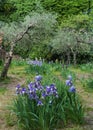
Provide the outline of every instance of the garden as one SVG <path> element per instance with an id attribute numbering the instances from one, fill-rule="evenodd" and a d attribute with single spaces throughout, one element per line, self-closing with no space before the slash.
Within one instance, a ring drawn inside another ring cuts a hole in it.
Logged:
<path id="1" fill-rule="evenodd" d="M 0 130 L 93 130 L 93 28 L 93 0 L 80 0 L 76 1 L 70 0 L 31 0 L 0 0 Z"/>
<path id="2" fill-rule="evenodd" d="M 1 104 L 0 106 L 1 114 L 0 114 L 2 123 L 0 128 L 9 130 L 8 129 L 12 130 L 16 129 L 33 130 L 55 130 L 53 129 L 59 130 L 64 129 L 71 130 L 69 129 L 75 130 L 79 130 L 77 129 L 83 130 L 83 129 L 87 130 L 90 129 L 88 122 L 89 120 L 91 123 L 92 113 L 92 95 L 93 91 L 92 84 L 93 80 L 89 78 L 92 76 L 92 70 L 90 73 L 90 66 L 86 67 L 86 65 L 84 65 L 77 67 L 70 66 L 67 68 L 63 68 L 61 64 L 57 62 L 53 63 L 54 62 L 45 62 L 41 60 L 32 60 L 28 61 L 22 60 L 13 60 L 8 74 L 10 76 L 3 81 L 3 79 L 0 84 L 0 92 Z M 91 130 L 93 127 L 91 124 Z"/>

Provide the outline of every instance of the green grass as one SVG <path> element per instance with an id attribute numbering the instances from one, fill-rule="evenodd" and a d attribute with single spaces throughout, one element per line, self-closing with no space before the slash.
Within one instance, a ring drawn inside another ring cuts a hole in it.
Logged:
<path id="1" fill-rule="evenodd" d="M 81 83 L 83 87 L 86 92 L 93 93 L 93 79 L 91 78 L 84 79 L 84 78 L 80 80 Z"/>
<path id="2" fill-rule="evenodd" d="M 0 94 L 4 94 L 7 90 L 7 88 L 5 87 L 0 87 Z"/>
<path id="3" fill-rule="evenodd" d="M 9 84 L 11 81 L 11 77 L 7 77 L 4 79 L 0 79 L 0 83 Z"/>

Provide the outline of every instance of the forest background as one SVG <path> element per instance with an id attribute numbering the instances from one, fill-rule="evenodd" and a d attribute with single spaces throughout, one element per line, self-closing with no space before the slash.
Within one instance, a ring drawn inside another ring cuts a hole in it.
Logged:
<path id="1" fill-rule="evenodd" d="M 8 52 L 10 48 L 12 40 L 14 39 L 15 34 L 18 35 L 18 33 L 23 31 L 25 26 L 26 27 L 29 23 L 29 21 L 31 21 L 37 25 L 38 25 L 28 32 L 16 45 L 14 50 L 14 54 L 20 56 L 24 58 L 29 58 L 33 59 L 42 57 L 42 59 L 51 60 L 55 61 L 56 59 L 60 60 L 69 64 L 74 62 L 74 64 L 79 63 L 79 64 L 89 62 L 93 60 L 93 29 L 93 1 L 91 0 L 73 0 L 41 0 L 0 0 L 0 29 L 3 33 L 3 41 L 2 46 L 5 51 Z M 35 21 L 40 21 L 38 22 Z"/>

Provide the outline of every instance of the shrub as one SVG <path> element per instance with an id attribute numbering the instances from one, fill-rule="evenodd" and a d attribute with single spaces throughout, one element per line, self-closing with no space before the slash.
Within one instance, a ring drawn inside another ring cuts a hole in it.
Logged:
<path id="1" fill-rule="evenodd" d="M 84 89 L 88 92 L 93 92 L 93 79 L 91 78 L 87 79 L 86 79 L 80 82 L 83 84 Z"/>
<path id="2" fill-rule="evenodd" d="M 91 89 L 93 89 L 93 79 L 89 79 L 85 82 L 87 83 L 87 87 Z"/>
<path id="3" fill-rule="evenodd" d="M 22 66 L 26 65 L 26 61 L 23 59 L 16 59 L 12 61 L 12 66 Z"/>
<path id="4" fill-rule="evenodd" d="M 88 64 L 84 64 L 80 65 L 80 69 L 83 71 L 90 72 L 90 74 L 93 69 L 93 63 L 86 63 Z"/>

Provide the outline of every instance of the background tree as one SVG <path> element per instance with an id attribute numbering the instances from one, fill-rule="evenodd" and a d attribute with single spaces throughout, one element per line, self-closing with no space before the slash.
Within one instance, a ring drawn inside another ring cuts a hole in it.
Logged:
<path id="1" fill-rule="evenodd" d="M 52 51 L 56 53 L 56 54 L 60 54 L 60 56 L 64 54 L 65 55 L 67 56 L 67 61 L 69 65 L 71 62 L 71 56 L 73 56 L 72 59 L 73 59 L 72 61 L 74 64 L 75 66 L 77 62 L 77 55 L 81 55 L 79 54 L 84 53 L 82 54 L 86 53 L 85 54 L 90 52 L 91 46 L 91 44 L 88 44 L 90 39 L 88 38 L 90 37 L 86 37 L 86 34 L 83 34 L 77 31 L 77 32 L 74 30 L 64 29 L 63 31 L 63 29 L 59 31 L 58 32 L 54 39 L 51 41 Z"/>
<path id="2" fill-rule="evenodd" d="M 13 11 L 9 10 L 10 11 L 4 11 L 7 13 L 0 12 L 1 13 L 0 18 L 7 22 L 7 24 L 1 21 L 0 22 L 0 30 L 2 27 L 2 29 L 5 33 L 4 32 L 5 37 L 4 37 L 3 46 L 8 52 L 11 47 L 11 44 L 18 35 L 25 31 L 29 22 L 28 21 L 32 20 L 32 23 L 36 23 L 34 27 L 25 34 L 21 40 L 17 42 L 19 44 L 15 44 L 14 50 L 13 53 L 21 56 L 24 58 L 29 57 L 33 58 L 37 56 L 41 56 L 50 60 L 53 59 L 55 60 L 57 58 L 61 59 L 60 57 L 64 56 L 64 59 L 67 59 L 69 65 L 73 58 L 73 62 L 75 63 L 77 58 L 79 58 L 78 53 L 82 59 L 82 54 L 85 55 L 92 55 L 92 43 L 91 46 L 91 52 L 87 51 L 85 53 L 82 46 L 85 44 L 82 43 L 90 43 L 88 42 L 93 40 L 92 39 L 93 17 L 92 19 L 93 10 L 92 12 L 93 1 L 87 0 L 84 1 L 80 0 L 69 0 L 43 0 L 35 0 L 37 1 L 31 0 L 6 0 L 5 4 L 12 5 L 13 3 Z M 51 19 L 53 19 L 52 15 L 51 14 L 49 18 L 48 21 L 50 22 L 44 22 L 45 17 L 48 17 L 45 15 L 46 16 L 42 18 L 41 23 L 39 19 L 40 17 L 41 19 L 41 15 L 44 16 L 42 12 L 49 12 L 47 11 L 52 12 L 52 14 L 57 14 L 57 19 L 58 23 L 54 28 L 54 24 L 51 24 Z M 89 51 L 89 45 L 85 45 L 86 49 L 88 48 Z M 91 7 L 91 11 L 88 15 L 88 11 Z M 39 20 L 38 23 L 39 21 L 38 27 L 36 21 Z M 43 52 L 45 53 L 42 53 L 45 49 L 46 47 L 46 51 Z M 27 16 L 25 20 L 24 19 L 25 16 Z M 57 43 L 61 43 L 58 46 Z M 89 36 L 90 38 L 92 40 L 89 40 Z M 39 13 L 34 13 L 34 12 L 38 12 Z M 28 17 L 27 15 L 30 13 Z M 62 50 L 60 48 L 61 46 Z M 10 22 L 13 21 L 12 23 Z"/>

